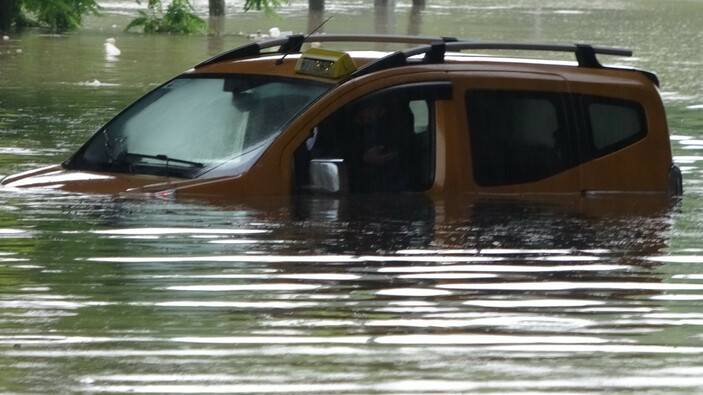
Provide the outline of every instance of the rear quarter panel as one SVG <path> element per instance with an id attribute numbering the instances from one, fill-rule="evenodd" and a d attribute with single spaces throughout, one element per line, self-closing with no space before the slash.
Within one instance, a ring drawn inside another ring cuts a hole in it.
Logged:
<path id="1" fill-rule="evenodd" d="M 647 134 L 643 139 L 609 154 L 581 164 L 581 181 L 582 189 L 587 192 L 610 191 L 637 192 L 667 192 L 668 172 L 672 163 L 670 143 L 665 111 L 657 87 L 641 73 L 630 71 L 621 71 L 604 69 L 583 73 L 569 73 L 565 75 L 569 82 L 570 88 L 574 93 L 592 95 L 633 101 L 641 104 L 645 111 Z"/>

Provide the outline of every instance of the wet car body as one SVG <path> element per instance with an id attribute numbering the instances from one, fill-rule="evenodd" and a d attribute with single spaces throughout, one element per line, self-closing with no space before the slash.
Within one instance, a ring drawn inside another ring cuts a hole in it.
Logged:
<path id="1" fill-rule="evenodd" d="M 572 46 L 472 43 L 446 38 L 323 35 L 309 37 L 295 36 L 244 46 L 210 59 L 159 87 L 120 113 L 64 163 L 7 177 L 1 183 L 7 187 L 38 187 L 88 193 L 130 194 L 226 200 L 265 195 L 412 192 L 443 194 L 504 195 L 681 194 L 681 176 L 672 161 L 667 122 L 655 75 L 638 70 L 601 66 L 595 54 L 628 55 L 629 51 L 578 45 Z M 331 78 L 321 72 L 301 72 L 303 42 L 390 42 L 420 45 L 392 53 L 368 51 L 346 52 L 356 68 Z M 490 57 L 464 54 L 459 51 L 476 49 L 573 52 L 578 62 Z M 363 118 L 374 118 L 377 129 L 408 129 L 394 140 L 368 135 Z"/>

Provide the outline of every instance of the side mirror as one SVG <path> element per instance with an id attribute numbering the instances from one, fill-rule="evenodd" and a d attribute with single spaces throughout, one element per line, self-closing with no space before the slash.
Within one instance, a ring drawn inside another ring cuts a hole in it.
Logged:
<path id="1" fill-rule="evenodd" d="M 343 159 L 314 159 L 310 161 L 309 171 L 310 173 L 310 190 L 315 193 L 343 194 L 348 192 L 348 176 L 346 166 Z"/>

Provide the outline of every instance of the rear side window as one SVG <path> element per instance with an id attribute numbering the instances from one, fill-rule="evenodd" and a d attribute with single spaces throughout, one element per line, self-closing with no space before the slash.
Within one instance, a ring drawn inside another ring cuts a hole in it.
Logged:
<path id="1" fill-rule="evenodd" d="M 583 96 L 582 101 L 587 121 L 589 123 L 591 144 L 593 150 L 592 157 L 600 156 L 615 151 L 643 138 L 647 135 L 646 121 L 643 108 L 639 103 L 622 100 L 591 96 Z"/>
<path id="2" fill-rule="evenodd" d="M 479 185 L 488 186 L 505 185 L 535 181 L 556 174 L 569 166 L 572 158 L 568 135 L 569 130 L 563 98 L 559 93 L 510 91 L 472 90 L 466 93 L 467 110 L 471 139 L 474 173 L 474 178 Z"/>

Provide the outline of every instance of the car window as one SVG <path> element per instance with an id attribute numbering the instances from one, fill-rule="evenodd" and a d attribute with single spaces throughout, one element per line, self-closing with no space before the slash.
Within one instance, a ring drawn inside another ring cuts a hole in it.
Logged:
<path id="1" fill-rule="evenodd" d="M 556 93 L 513 91 L 472 90 L 465 93 L 473 163 L 474 178 L 479 185 L 492 186 L 514 184 L 535 181 L 556 174 L 570 165 L 571 161 L 569 154 L 572 150 L 568 137 L 569 129 L 565 114 L 565 108 L 562 96 Z"/>
<path id="2" fill-rule="evenodd" d="M 354 193 L 420 191 L 428 189 L 434 180 L 434 99 L 416 95 L 412 97 L 393 91 L 383 95 L 375 94 L 357 100 L 341 108 L 315 127 L 310 133 L 311 137 L 296 150 L 296 182 L 299 191 L 305 191 L 310 181 L 307 173 L 310 160 L 331 159 L 342 159 L 348 174 L 349 192 Z"/>
<path id="3" fill-rule="evenodd" d="M 592 96 L 582 96 L 582 102 L 585 108 L 584 113 L 586 114 L 587 122 L 590 126 L 590 141 L 594 152 L 592 156 L 600 156 L 614 151 L 641 139 L 647 134 L 646 121 L 642 106 L 636 102 Z"/>
<path id="4" fill-rule="evenodd" d="M 409 108 L 413 115 L 414 121 L 414 132 L 417 134 L 421 134 L 427 132 L 430 125 L 429 124 L 430 110 L 428 101 L 424 100 L 413 100 L 409 102 Z"/>

